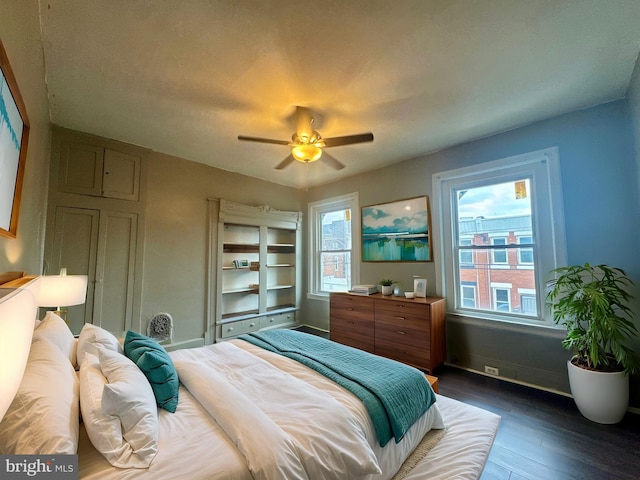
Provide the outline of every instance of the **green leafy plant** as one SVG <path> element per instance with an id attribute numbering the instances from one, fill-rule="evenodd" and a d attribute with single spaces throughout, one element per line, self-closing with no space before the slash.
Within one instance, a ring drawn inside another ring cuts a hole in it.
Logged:
<path id="1" fill-rule="evenodd" d="M 633 283 L 620 268 L 585 263 L 584 266 L 569 266 L 553 270 L 557 278 L 547 283 L 546 300 L 552 311 L 554 323 L 567 327 L 567 335 L 562 343 L 564 348 L 573 350 L 574 354 L 573 363 L 584 368 L 602 371 L 623 371 L 627 373 L 640 372 L 640 356 L 624 343 L 638 334 L 638 330 L 633 321 L 632 312 L 628 304 L 632 297 L 627 290 Z"/>
<path id="2" fill-rule="evenodd" d="M 388 279 L 383 279 L 378 282 L 380 286 L 390 286 L 394 284 L 395 282 L 394 280 Z"/>

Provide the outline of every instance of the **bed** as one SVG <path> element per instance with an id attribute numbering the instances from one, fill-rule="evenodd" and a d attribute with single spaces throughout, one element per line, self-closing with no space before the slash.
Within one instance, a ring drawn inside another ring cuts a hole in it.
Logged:
<path id="1" fill-rule="evenodd" d="M 0 453 L 33 454 L 78 453 L 79 478 L 88 480 L 157 479 L 272 479 L 276 478 L 341 479 L 479 479 L 499 425 L 499 416 L 431 392 L 435 402 L 398 436 L 382 443 L 378 425 L 363 402 L 353 392 L 299 361 L 241 339 L 168 353 L 153 341 L 131 331 L 123 341 L 94 325 L 86 324 L 78 338 L 74 338 L 59 317 L 51 313 L 35 326 L 28 364 L 19 390 L 0 425 Z"/>

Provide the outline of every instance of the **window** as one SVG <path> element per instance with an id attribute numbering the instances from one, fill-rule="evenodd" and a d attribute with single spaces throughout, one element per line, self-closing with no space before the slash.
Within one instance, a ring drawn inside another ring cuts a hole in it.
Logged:
<path id="1" fill-rule="evenodd" d="M 494 299 L 494 308 L 498 311 L 509 312 L 511 309 L 510 305 L 510 301 L 509 290 L 504 288 L 494 288 L 493 293 Z"/>
<path id="2" fill-rule="evenodd" d="M 536 298 L 535 294 L 522 294 L 520 298 L 520 302 L 523 313 L 528 314 L 534 314 L 536 310 Z"/>
<path id="3" fill-rule="evenodd" d="M 504 249 L 492 249 L 493 264 L 507 264 L 507 251 Z M 492 245 L 497 245 L 495 246 L 503 245 L 507 245 L 507 238 L 497 237 L 491 240 Z"/>
<path id="4" fill-rule="evenodd" d="M 518 248 L 519 258 L 519 264 L 534 264 L 533 255 L 533 249 L 529 248 Z M 528 245 L 533 243 L 533 238 L 530 236 L 518 236 L 518 243 L 522 245 L 523 244 Z"/>
<path id="5" fill-rule="evenodd" d="M 475 299 L 475 286 L 471 285 L 466 285 L 462 284 L 461 287 L 461 296 L 462 306 L 472 308 L 476 306 Z"/>
<path id="6" fill-rule="evenodd" d="M 442 280 L 438 286 L 446 297 L 448 311 L 469 317 L 541 325 L 553 325 L 544 307 L 544 285 L 550 271 L 565 263 L 564 238 L 559 165 L 556 148 L 540 151 L 434 175 L 434 207 L 440 218 L 436 233 L 440 243 Z"/>
<path id="7" fill-rule="evenodd" d="M 460 266 L 473 265 L 473 251 L 469 249 L 461 249 L 459 253 Z M 461 246 L 468 246 L 472 245 L 472 239 L 468 238 L 460 238 L 459 242 Z"/>
<path id="8" fill-rule="evenodd" d="M 359 240 L 359 221 L 352 221 L 358 208 L 358 193 L 354 193 L 309 204 L 309 255 L 310 259 L 309 278 L 309 298 L 328 299 L 328 294 L 333 291 L 348 291 L 356 281 L 354 273 L 358 271 L 356 264 L 359 258 L 359 241 L 353 242 L 354 238 Z"/>

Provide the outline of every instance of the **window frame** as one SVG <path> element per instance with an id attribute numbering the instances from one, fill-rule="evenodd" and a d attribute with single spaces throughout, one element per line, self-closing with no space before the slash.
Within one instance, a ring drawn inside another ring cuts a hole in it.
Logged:
<path id="1" fill-rule="evenodd" d="M 340 210 L 351 209 L 351 235 L 352 243 L 350 252 L 351 260 L 351 269 L 350 274 L 351 286 L 359 283 L 360 260 L 360 218 L 358 193 L 356 192 L 308 203 L 308 273 L 307 298 L 316 300 L 329 301 L 329 292 L 320 290 L 322 267 L 321 257 L 322 253 L 321 247 L 322 229 L 321 220 L 323 214 Z"/>
<path id="2" fill-rule="evenodd" d="M 434 211 L 437 216 L 434 231 L 434 246 L 440 254 L 434 259 L 436 264 L 436 288 L 446 299 L 448 314 L 457 316 L 460 320 L 472 322 L 502 322 L 515 328 L 540 327 L 558 328 L 553 322 L 544 301 L 544 288 L 552 270 L 566 264 L 566 248 L 560 166 L 557 146 L 541 150 L 434 174 L 432 184 L 434 195 Z M 455 244 L 455 222 L 453 218 L 454 204 L 453 191 L 510 181 L 526 177 L 530 179 L 530 187 L 532 194 L 532 234 L 534 238 L 533 253 L 534 265 L 528 263 L 527 267 L 536 269 L 536 299 L 538 306 L 538 315 L 525 315 L 518 313 L 470 310 L 459 307 L 461 299 L 460 281 L 456 272 L 460 270 L 459 253 Z"/>

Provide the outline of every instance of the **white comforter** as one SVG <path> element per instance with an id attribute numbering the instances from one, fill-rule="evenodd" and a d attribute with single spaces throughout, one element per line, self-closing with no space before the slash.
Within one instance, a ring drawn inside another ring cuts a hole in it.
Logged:
<path id="1" fill-rule="evenodd" d="M 353 394 L 320 374 L 295 361 L 240 340 L 233 340 L 195 349 L 173 351 L 170 355 L 180 372 L 181 382 L 179 403 L 176 413 L 159 410 L 159 426 L 158 453 L 148 469 L 120 469 L 112 467 L 92 446 L 83 427 L 79 447 L 79 477 L 83 480 L 172 480 L 178 478 L 193 480 L 251 480 L 255 478 L 283 479 L 308 478 L 314 480 L 322 478 L 389 480 L 430 428 L 444 428 L 443 419 L 437 404 L 431 407 L 409 430 L 400 444 L 390 440 L 383 448 L 379 446 L 373 425 L 365 407 Z"/>
<path id="2" fill-rule="evenodd" d="M 172 356 L 181 381 L 222 428 L 246 459 L 247 466 L 255 479 L 356 479 L 382 472 L 366 437 L 365 427 L 358 418 L 331 396 L 262 360 L 230 343 L 222 343 L 213 348 L 202 348 L 175 352 Z"/>

